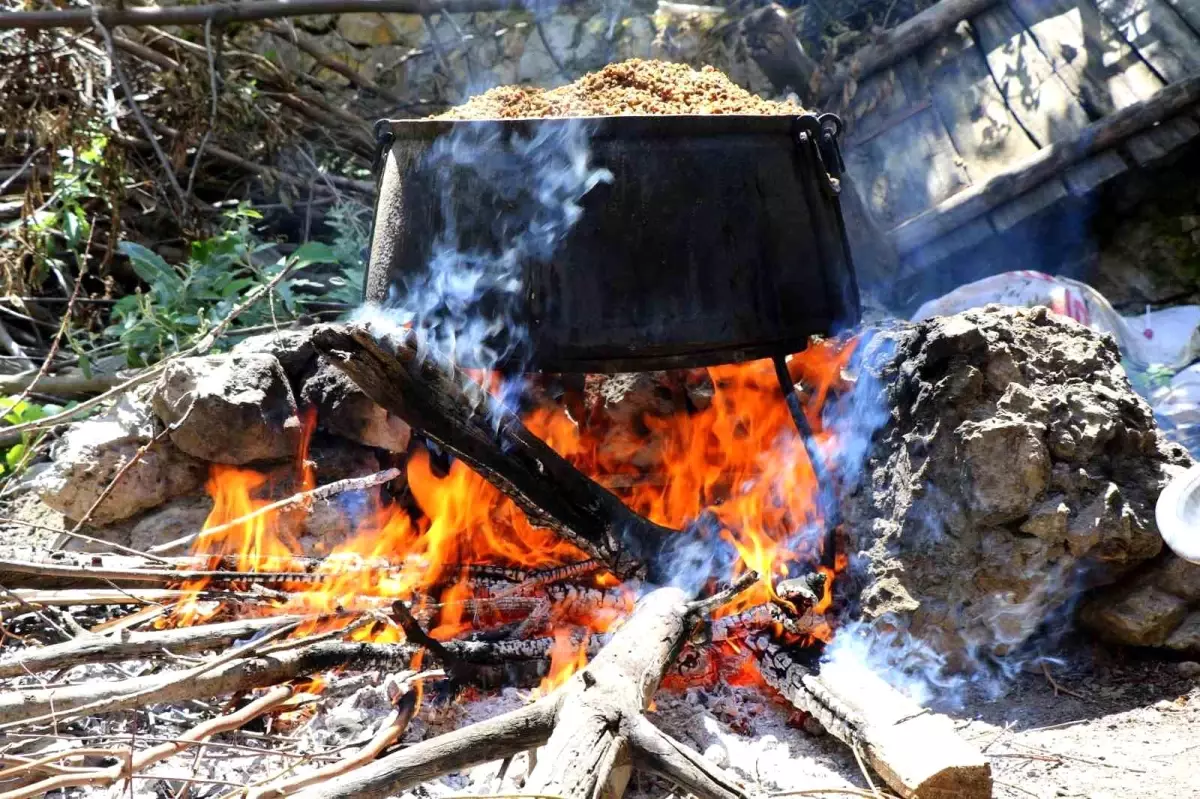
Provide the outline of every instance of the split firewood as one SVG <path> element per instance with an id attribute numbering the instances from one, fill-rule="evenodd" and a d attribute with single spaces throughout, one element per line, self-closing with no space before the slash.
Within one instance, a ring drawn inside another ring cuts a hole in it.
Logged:
<path id="1" fill-rule="evenodd" d="M 600 561 L 614 574 L 623 580 L 644 567 L 657 568 L 651 558 L 665 538 L 679 533 L 653 523 L 626 507 L 619 498 L 586 476 L 525 427 L 521 420 L 487 393 L 484 388 L 459 369 L 420 347 L 412 335 L 384 346 L 363 327 L 327 325 L 314 328 L 312 340 L 318 350 L 344 371 L 372 400 L 446 448 L 512 499 L 525 513 L 531 523 L 552 530 Z"/>
<path id="2" fill-rule="evenodd" d="M 809 667 L 793 658 L 787 649 L 760 635 L 747 642 L 757 654 L 761 673 L 765 681 L 799 709 L 814 717 L 829 733 L 862 754 L 868 764 L 896 792 L 905 799 L 988 799 L 993 794 L 990 766 L 981 752 L 958 736 L 949 719 L 921 708 L 863 665 L 841 661 Z"/>
<path id="3" fill-rule="evenodd" d="M 731 776 L 705 762 L 701 756 L 658 730 L 643 715 L 664 675 L 702 616 L 714 608 L 711 601 L 689 603 L 683 590 L 663 587 L 646 595 L 593 661 L 551 694 L 526 707 L 414 745 L 296 795 L 309 799 L 343 797 L 382 797 L 399 793 L 439 775 L 546 745 L 524 788 L 525 793 L 575 799 L 591 799 L 598 796 L 621 797 L 634 761 L 674 781 L 702 799 L 746 799 L 747 793 Z M 750 572 L 714 600 L 720 603 L 758 579 Z"/>

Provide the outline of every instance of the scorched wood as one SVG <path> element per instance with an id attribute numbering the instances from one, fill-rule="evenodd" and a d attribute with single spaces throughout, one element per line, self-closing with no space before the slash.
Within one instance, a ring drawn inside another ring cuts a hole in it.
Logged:
<path id="1" fill-rule="evenodd" d="M 524 788 L 524 793 L 576 799 L 619 798 L 634 761 L 663 774 L 703 799 L 746 799 L 746 793 L 733 778 L 704 762 L 701 756 L 657 730 L 642 714 L 665 674 L 700 618 L 714 607 L 710 601 L 691 603 L 680 589 L 662 588 L 648 594 L 595 658 L 556 691 L 526 707 L 414 745 L 297 795 L 306 799 L 366 799 L 397 794 L 437 776 L 546 745 Z M 757 576 L 749 574 L 730 590 L 740 590 Z"/>
<path id="2" fill-rule="evenodd" d="M 634 513 L 613 494 L 589 478 L 532 433 L 515 414 L 505 408 L 464 372 L 444 362 L 437 354 L 421 349 L 413 335 L 389 338 L 386 347 L 366 329 L 359 326 L 326 325 L 315 328 L 312 339 L 316 349 L 347 374 L 367 396 L 451 452 L 512 499 L 535 525 L 549 528 L 602 562 L 618 577 L 625 579 L 645 566 L 655 570 L 653 555 L 666 536 L 677 534 Z"/>
<path id="3" fill-rule="evenodd" d="M 13 650 L 0 663 L 0 678 L 9 678 L 44 671 L 66 668 L 83 663 L 105 663 L 153 656 L 165 651 L 176 655 L 192 653 L 227 646 L 234 642 L 302 620 L 299 616 L 285 615 L 174 629 L 130 633 L 115 637 L 97 634 L 83 634 L 65 642 L 42 647 Z"/>
<path id="4" fill-rule="evenodd" d="M 989 799 L 992 795 L 991 767 L 981 752 L 958 736 L 948 718 L 928 712 L 886 683 L 871 670 L 856 663 L 837 661 L 813 669 L 797 661 L 785 649 L 762 635 L 747 641 L 757 654 L 763 679 L 799 709 L 816 718 L 828 732 L 852 748 L 858 748 L 872 768 L 904 799 Z"/>

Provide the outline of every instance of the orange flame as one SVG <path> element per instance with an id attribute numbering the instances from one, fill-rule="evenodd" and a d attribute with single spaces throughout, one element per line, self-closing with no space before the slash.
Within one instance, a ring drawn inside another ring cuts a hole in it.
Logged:
<path id="1" fill-rule="evenodd" d="M 740 556 L 731 574 L 713 576 L 727 581 L 752 568 L 762 580 L 717 613 L 731 614 L 773 598 L 773 583 L 793 566 L 819 562 L 824 536 L 800 533 L 822 528 L 814 476 L 769 362 L 763 361 L 708 369 L 714 395 L 706 408 L 665 416 L 650 409 L 615 422 L 596 411 L 577 421 L 564 408 L 539 406 L 525 416 L 526 425 L 566 459 L 620 496 L 632 509 L 661 524 L 682 529 L 707 512 L 717 521 L 721 536 Z M 331 614 L 374 598 L 382 608 L 400 598 L 433 615 L 429 634 L 444 641 L 480 622 L 478 587 L 467 576 L 467 565 L 491 564 L 541 570 L 587 559 L 585 553 L 550 531 L 532 526 L 513 502 L 460 461 L 454 461 L 445 475 L 437 473 L 427 451 L 416 447 L 406 463 L 407 482 L 416 509 L 376 502 L 357 522 L 355 535 L 332 550 L 321 566 L 323 580 L 289 583 L 279 611 Z M 297 537 L 303 514 L 269 512 L 198 539 L 192 553 L 205 557 L 226 556 L 241 570 L 282 570 L 302 550 Z M 789 372 L 807 386 L 806 409 L 821 449 L 828 451 L 837 444 L 820 426 L 820 410 L 853 352 L 853 343 L 821 342 L 789 360 Z M 204 528 L 213 530 L 260 509 L 281 492 L 265 475 L 245 469 L 214 464 L 207 488 L 215 504 Z M 538 691 L 549 692 L 586 663 L 587 644 L 570 635 L 572 625 L 600 634 L 628 612 L 633 596 L 621 607 L 573 616 L 552 609 L 550 619 L 554 637 L 550 672 Z M 316 486 L 318 466 L 307 457 L 316 415 L 305 414 L 297 468 L 282 496 Z M 192 624 L 212 616 L 218 606 L 193 600 L 179 604 L 172 623 Z M 375 623 L 354 631 L 357 640 L 396 641 L 402 636 L 395 624 Z M 746 679 L 752 660 L 729 652 L 735 680 Z M 388 571 L 345 568 L 345 564 L 382 561 L 396 566 Z M 618 581 L 603 571 L 595 576 L 593 585 L 611 589 Z M 816 612 L 830 608 L 833 573 L 827 573 L 826 592 Z M 344 615 L 321 623 L 321 630 L 336 629 L 348 621 Z M 812 633 L 823 641 L 833 634 L 827 627 Z M 197 592 L 205 587 L 199 583 L 184 587 Z M 844 569 L 844 557 L 833 571 Z"/>
<path id="2" fill-rule="evenodd" d="M 569 630 L 560 628 L 555 630 L 553 643 L 550 654 L 550 664 L 548 672 L 539 685 L 531 694 L 531 698 L 538 698 L 547 695 L 563 684 L 572 676 L 588 664 L 588 635 L 583 636 L 582 641 L 575 641 Z"/>

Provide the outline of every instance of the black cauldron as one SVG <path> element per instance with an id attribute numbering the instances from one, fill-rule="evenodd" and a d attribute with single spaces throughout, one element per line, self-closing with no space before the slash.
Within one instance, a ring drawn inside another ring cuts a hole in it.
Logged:
<path id="1" fill-rule="evenodd" d="M 550 372 L 614 372 L 696 367 L 786 354 L 802 350 L 810 336 L 857 323 L 860 314 L 858 292 L 838 198 L 842 165 L 837 140 L 842 125 L 835 116 L 709 116 L 622 116 L 575 120 L 434 121 L 384 121 L 379 124 L 378 192 L 365 299 L 377 303 L 394 302 L 412 278 L 429 267 L 432 250 L 445 228 L 445 209 L 481 203 L 478 187 L 438 179 L 426 156 L 438 138 L 465 132 L 460 126 L 490 126 L 492 146 L 508 147 L 552 126 L 586 124 L 591 163 L 611 172 L 611 181 L 597 183 L 578 201 L 583 210 L 550 257 L 521 264 L 521 291 L 514 318 L 529 331 L 532 356 L 521 368 Z M 475 247 L 499 246 L 497 231 L 482 223 L 479 230 L 455 230 Z"/>

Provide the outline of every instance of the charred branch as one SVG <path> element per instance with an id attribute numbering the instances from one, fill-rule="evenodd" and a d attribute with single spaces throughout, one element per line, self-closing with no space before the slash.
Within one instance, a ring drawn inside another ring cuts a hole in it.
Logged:
<path id="1" fill-rule="evenodd" d="M 440 360 L 435 353 L 423 351 L 411 336 L 391 343 L 391 352 L 364 328 L 328 325 L 317 328 L 312 339 L 316 348 L 346 373 L 374 401 L 455 454 L 514 501 L 534 524 L 549 528 L 605 564 L 618 577 L 627 578 L 645 566 L 653 568 L 652 555 L 666 536 L 679 534 L 639 516 L 623 504 L 620 499 L 589 478 L 532 433 L 515 414 L 499 405 L 481 386 L 457 368 Z"/>
<path id="2" fill-rule="evenodd" d="M 89 713 L 110 713 L 143 706 L 149 703 L 189 701 L 270 686 L 351 664 L 359 668 L 374 666 L 406 666 L 415 649 L 410 645 L 357 643 L 338 641 L 322 641 L 310 644 L 301 644 L 290 649 L 239 658 L 181 681 L 180 672 L 175 671 L 113 682 L 91 683 L 44 689 L 26 689 L 0 693 L 0 726 L 8 726 L 53 714 L 67 715 L 86 706 L 104 702 L 104 708 L 90 709 Z"/>
<path id="3" fill-rule="evenodd" d="M 263 618 L 148 632 L 134 632 L 115 637 L 96 634 L 81 635 L 69 641 L 44 647 L 19 650 L 0 661 L 0 679 L 65 668 L 82 663 L 101 663 L 156 656 L 161 653 L 184 654 L 229 646 L 235 641 L 248 638 L 302 620 L 296 616 L 273 616 Z"/>
<path id="4" fill-rule="evenodd" d="M 602 795 L 621 796 L 634 759 L 647 763 L 706 799 L 745 799 L 746 794 L 729 775 L 702 764 L 702 757 L 657 731 L 651 732 L 642 713 L 703 612 L 708 609 L 707 603 L 689 603 L 683 591 L 666 587 L 648 594 L 591 663 L 556 691 L 526 708 L 425 741 L 299 794 L 307 799 L 343 797 L 380 797 L 398 793 L 446 772 L 514 755 L 523 750 L 545 746 L 524 788 L 529 793 L 574 799 Z"/>

